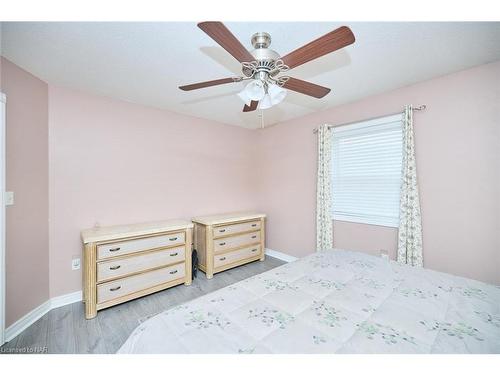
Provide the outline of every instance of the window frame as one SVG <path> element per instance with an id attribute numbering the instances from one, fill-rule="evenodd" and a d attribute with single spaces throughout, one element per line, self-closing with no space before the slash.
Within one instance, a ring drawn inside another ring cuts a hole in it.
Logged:
<path id="1" fill-rule="evenodd" d="M 342 133 L 359 131 L 359 134 L 364 134 L 369 133 L 370 128 L 386 126 L 390 127 L 397 121 L 401 126 L 401 133 L 403 129 L 403 113 L 397 114 L 379 117 L 373 119 L 356 122 L 338 126 L 332 128 L 331 164 L 332 172 L 331 180 L 332 186 L 332 196 L 331 213 L 333 221 L 339 221 L 380 226 L 395 228 L 399 228 L 399 208 L 397 213 L 397 217 L 377 216 L 366 214 L 354 214 L 350 215 L 345 213 L 335 213 L 333 198 L 335 193 L 333 179 L 334 179 L 333 170 L 335 164 L 334 157 L 335 136 L 341 136 Z M 398 207 L 399 207 L 400 195 L 398 197 Z"/>

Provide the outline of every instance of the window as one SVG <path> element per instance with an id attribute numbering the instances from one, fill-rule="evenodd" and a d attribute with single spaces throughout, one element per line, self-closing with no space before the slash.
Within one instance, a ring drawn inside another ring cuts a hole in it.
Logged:
<path id="1" fill-rule="evenodd" d="M 332 149 L 332 212 L 334 220 L 346 221 L 395 227 L 399 225 L 399 209 L 402 160 L 402 115 L 399 114 L 339 127 L 333 129 Z"/>

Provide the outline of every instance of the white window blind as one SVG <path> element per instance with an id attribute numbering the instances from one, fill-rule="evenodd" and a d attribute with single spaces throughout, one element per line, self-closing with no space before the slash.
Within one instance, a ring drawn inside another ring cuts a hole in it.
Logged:
<path id="1" fill-rule="evenodd" d="M 399 222 L 399 210 L 402 158 L 402 115 L 399 114 L 339 127 L 333 129 L 332 156 L 332 208 L 333 219 L 337 220 L 379 225 L 397 227 Z"/>

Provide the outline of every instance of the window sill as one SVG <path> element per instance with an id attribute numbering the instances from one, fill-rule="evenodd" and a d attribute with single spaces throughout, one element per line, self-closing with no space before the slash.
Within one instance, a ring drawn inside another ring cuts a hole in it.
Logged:
<path id="1" fill-rule="evenodd" d="M 370 218 L 362 217 L 356 217 L 341 215 L 333 215 L 333 221 L 339 221 L 371 225 L 387 227 L 392 228 L 398 228 L 400 223 L 396 222 L 387 220 Z"/>

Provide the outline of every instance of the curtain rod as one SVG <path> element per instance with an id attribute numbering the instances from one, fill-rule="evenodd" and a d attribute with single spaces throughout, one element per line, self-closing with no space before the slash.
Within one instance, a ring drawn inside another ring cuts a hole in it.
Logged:
<path id="1" fill-rule="evenodd" d="M 397 112 L 391 114 L 379 116 L 374 117 L 357 121 L 335 125 L 331 125 L 327 128 L 329 129 L 333 127 L 336 127 L 349 125 L 361 122 L 379 119 L 380 118 L 391 116 L 404 113 L 405 112 Z M 426 109 L 426 105 L 424 104 L 413 108 L 414 111 L 421 111 Z M 313 128 L 313 133 L 317 133 L 318 129 L 316 127 L 314 130 Z"/>

